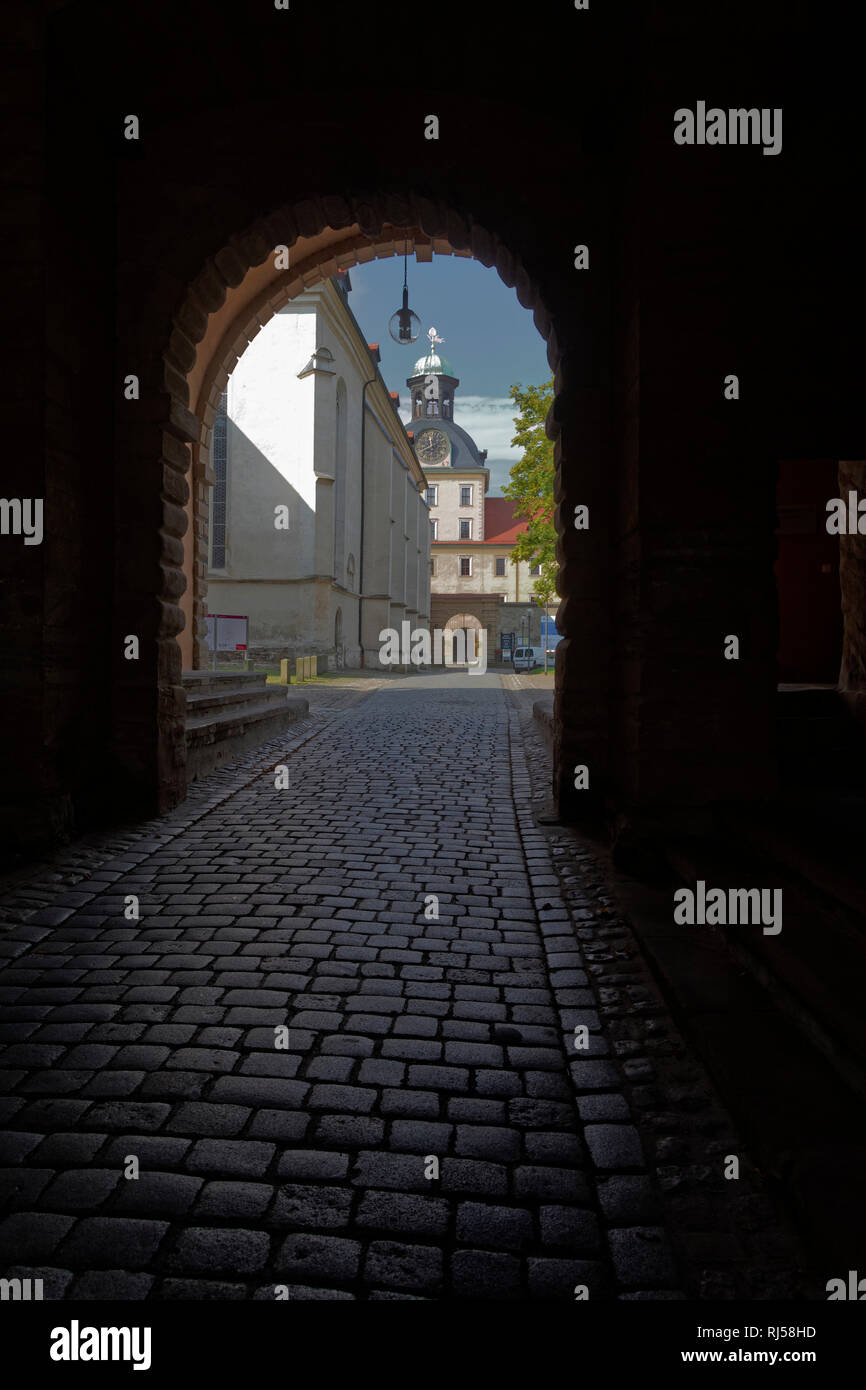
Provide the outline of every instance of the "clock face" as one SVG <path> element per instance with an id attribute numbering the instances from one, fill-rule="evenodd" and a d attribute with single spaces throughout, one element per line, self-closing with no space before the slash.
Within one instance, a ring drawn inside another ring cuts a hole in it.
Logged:
<path id="1" fill-rule="evenodd" d="M 419 434 L 416 443 L 416 452 L 421 462 L 430 466 L 442 465 L 448 458 L 450 453 L 450 443 L 447 435 L 440 430 L 428 429 Z"/>

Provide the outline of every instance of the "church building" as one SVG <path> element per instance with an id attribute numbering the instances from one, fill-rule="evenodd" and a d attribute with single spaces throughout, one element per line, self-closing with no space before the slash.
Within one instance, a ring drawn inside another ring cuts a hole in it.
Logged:
<path id="1" fill-rule="evenodd" d="M 455 397 L 459 381 L 449 360 L 437 351 L 442 340 L 431 327 L 429 352 L 417 360 L 407 382 L 411 395 L 411 429 L 416 453 L 427 477 L 426 493 L 433 530 L 431 549 L 431 627 L 447 630 L 485 630 L 488 660 L 494 660 L 510 636 L 513 646 L 540 643 L 542 610 L 533 601 L 533 589 L 540 570 L 522 561 L 513 565 L 510 554 L 526 523 L 515 516 L 515 504 L 504 498 L 488 498 L 489 478 L 486 449 L 481 451 L 470 435 L 455 420 Z"/>
<path id="2" fill-rule="evenodd" d="M 346 271 L 307 289 L 276 313 L 252 340 L 232 371 L 215 424 L 212 454 L 215 482 L 210 506 L 208 588 L 210 614 L 248 617 L 248 657 L 265 664 L 316 655 L 319 671 L 379 665 L 379 631 L 409 622 L 413 629 L 430 625 L 430 528 L 423 473 L 400 415 L 398 394 L 389 392 L 379 370 L 378 345 L 368 344 L 348 304 L 349 276 Z"/>

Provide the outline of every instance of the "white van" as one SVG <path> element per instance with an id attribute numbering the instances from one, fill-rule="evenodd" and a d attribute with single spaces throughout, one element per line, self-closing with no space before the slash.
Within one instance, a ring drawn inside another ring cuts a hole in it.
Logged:
<path id="1" fill-rule="evenodd" d="M 515 671 L 523 670 L 530 671 L 537 666 L 543 665 L 543 652 L 541 647 L 519 647 L 514 650 L 512 666 Z"/>

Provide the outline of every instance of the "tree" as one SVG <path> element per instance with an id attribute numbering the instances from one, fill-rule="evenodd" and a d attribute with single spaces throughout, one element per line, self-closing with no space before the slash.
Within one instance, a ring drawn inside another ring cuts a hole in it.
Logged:
<path id="1" fill-rule="evenodd" d="M 554 449 L 544 430 L 546 417 L 553 400 L 553 378 L 542 386 L 529 386 L 524 390 L 519 383 L 510 388 L 511 399 L 520 412 L 514 421 L 517 430 L 511 445 L 523 448 L 523 455 L 510 471 L 510 482 L 504 489 L 504 495 L 517 504 L 516 513 L 528 525 L 520 534 L 511 552 L 512 563 L 527 562 L 531 566 L 540 565 L 540 574 L 534 585 L 534 596 L 541 605 L 549 603 L 555 593 L 558 568 L 555 552 L 557 538 L 554 526 Z"/>
<path id="2" fill-rule="evenodd" d="M 523 560 L 541 569 L 532 589 L 537 603 L 547 609 L 555 593 L 558 568 L 556 557 L 556 534 L 554 524 L 554 448 L 545 431 L 545 422 L 553 397 L 553 379 L 541 386 L 529 386 L 524 391 L 519 383 L 511 387 L 510 394 L 520 413 L 514 420 L 517 431 L 511 443 L 523 449 L 522 457 L 511 469 L 510 482 L 504 490 L 505 496 L 515 502 L 518 517 L 528 523 L 512 549 L 512 562 L 516 564 Z M 549 634 L 544 642 L 545 650 L 544 670 L 548 669 L 547 647 Z"/>

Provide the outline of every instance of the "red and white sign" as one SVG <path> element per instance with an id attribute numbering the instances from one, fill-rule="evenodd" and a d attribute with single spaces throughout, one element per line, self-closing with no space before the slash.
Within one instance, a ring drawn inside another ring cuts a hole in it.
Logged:
<path id="1" fill-rule="evenodd" d="M 206 643 L 210 651 L 222 652 L 231 651 L 246 651 L 248 644 L 248 617 L 243 615 L 218 615 L 208 614 L 207 619 L 207 628 Z"/>

